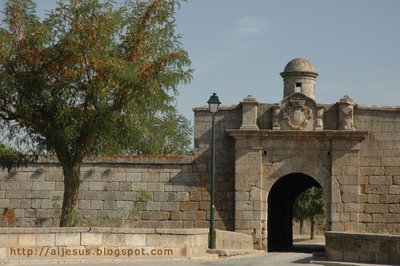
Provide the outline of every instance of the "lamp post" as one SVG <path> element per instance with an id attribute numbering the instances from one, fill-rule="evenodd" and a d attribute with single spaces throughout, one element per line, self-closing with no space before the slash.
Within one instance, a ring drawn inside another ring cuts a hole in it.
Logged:
<path id="1" fill-rule="evenodd" d="M 211 188 L 210 211 L 210 220 L 209 243 L 209 249 L 215 249 L 215 223 L 214 214 L 215 208 L 214 204 L 215 200 L 215 174 L 216 170 L 215 163 L 215 116 L 219 111 L 219 107 L 221 103 L 215 92 L 209 99 L 207 103 L 209 104 L 209 111 L 212 116 L 212 125 L 211 148 Z"/>

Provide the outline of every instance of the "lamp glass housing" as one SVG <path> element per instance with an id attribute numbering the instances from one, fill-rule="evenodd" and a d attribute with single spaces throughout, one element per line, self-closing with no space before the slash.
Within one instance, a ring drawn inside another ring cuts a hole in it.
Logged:
<path id="1" fill-rule="evenodd" d="M 221 103 L 219 100 L 218 96 L 215 94 L 217 93 L 213 93 L 213 94 L 209 99 L 207 103 L 209 104 L 209 111 L 212 115 L 216 115 L 219 110 L 219 107 Z"/>

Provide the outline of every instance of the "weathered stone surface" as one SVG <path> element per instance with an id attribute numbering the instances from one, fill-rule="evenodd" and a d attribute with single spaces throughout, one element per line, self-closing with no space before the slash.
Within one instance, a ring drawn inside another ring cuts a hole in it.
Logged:
<path id="1" fill-rule="evenodd" d="M 47 233 L 48 234 L 36 234 L 36 241 L 35 245 L 38 246 L 55 246 L 55 234 L 51 234 Z"/>
<path id="2" fill-rule="evenodd" d="M 387 213 L 388 211 L 388 206 L 385 204 L 365 204 L 365 208 L 364 209 L 365 213 Z"/>
<path id="3" fill-rule="evenodd" d="M 57 233 L 56 236 L 55 242 L 56 246 L 79 246 L 80 244 L 80 233 Z"/>
<path id="4" fill-rule="evenodd" d="M 206 216 L 204 211 L 187 211 L 183 212 L 182 220 L 188 220 L 193 221 L 204 220 Z"/>
<path id="5" fill-rule="evenodd" d="M 180 202 L 183 201 L 189 201 L 190 199 L 189 192 L 180 192 L 176 193 L 176 201 Z"/>
<path id="6" fill-rule="evenodd" d="M 296 191 L 294 179 L 306 176 L 309 180 L 301 185 L 301 190 L 311 186 L 319 186 L 323 188 L 330 213 L 327 217 L 327 230 L 338 230 L 400 233 L 400 225 L 396 217 L 399 213 L 400 191 L 400 109 L 396 107 L 373 107 L 354 104 L 348 95 L 333 104 L 319 104 L 315 102 L 315 84 L 316 73 L 308 68 L 304 71 L 284 73 L 284 89 L 287 97 L 278 104 L 257 103 L 252 97 L 246 98 L 240 105 L 222 106 L 215 118 L 216 124 L 217 177 L 216 182 L 216 227 L 239 231 L 253 236 L 255 247 L 267 243 L 268 227 L 269 198 L 279 182 L 288 176 L 292 177 L 280 194 L 288 193 L 288 197 L 302 191 Z M 82 179 L 78 207 L 81 218 L 91 219 L 101 216 L 105 219 L 126 226 L 155 227 L 171 228 L 208 226 L 210 203 L 210 160 L 211 116 L 206 108 L 196 108 L 194 114 L 194 156 L 108 156 L 86 158 L 82 166 Z M 2 226 L 45 226 L 58 224 L 64 188 L 62 170 L 54 159 L 44 157 L 40 162 L 10 174 L 0 171 L 0 213 Z M 355 254 L 349 253 L 341 257 L 350 257 Z M 371 250 L 377 250 L 373 244 Z"/>
<path id="7" fill-rule="evenodd" d="M 367 203 L 380 203 L 381 196 L 378 194 L 368 194 L 367 197 Z"/>
<path id="8" fill-rule="evenodd" d="M 170 212 L 162 211 L 143 211 L 142 214 L 142 219 L 145 220 L 154 220 L 158 221 L 163 220 L 168 220 L 170 216 Z"/>
<path id="9" fill-rule="evenodd" d="M 147 187 L 147 191 L 152 192 L 163 192 L 164 190 L 164 184 L 162 183 L 148 183 Z"/>
<path id="10" fill-rule="evenodd" d="M 199 209 L 199 202 L 181 202 L 179 205 L 179 209 L 182 211 L 194 211 Z"/>
<path id="11" fill-rule="evenodd" d="M 389 213 L 396 213 L 400 214 L 400 205 L 396 204 L 389 204 L 388 209 Z"/>
<path id="12" fill-rule="evenodd" d="M 125 236 L 126 246 L 131 247 L 141 247 L 146 246 L 146 235 L 144 234 L 128 234 Z"/>
<path id="13" fill-rule="evenodd" d="M 126 245 L 126 234 L 104 234 L 103 237 L 103 245 L 104 245 L 112 247 L 122 247 Z"/>
<path id="14" fill-rule="evenodd" d="M 178 211 L 179 209 L 179 204 L 178 204 L 175 202 L 161 202 L 160 210 L 163 211 Z"/>
<path id="15" fill-rule="evenodd" d="M 99 246 L 103 245 L 103 239 L 103 234 L 99 233 L 82 233 L 81 237 L 81 241 L 80 245 L 87 246 Z M 105 244 L 107 245 L 109 243 L 104 243 Z"/>
<path id="16" fill-rule="evenodd" d="M 18 237 L 18 246 L 35 246 L 36 242 L 36 236 L 31 234 L 19 234 Z"/>
<path id="17" fill-rule="evenodd" d="M 366 185 L 365 188 L 365 192 L 368 194 L 376 194 L 383 195 L 388 194 L 388 186 L 386 185 Z"/>
<path id="18" fill-rule="evenodd" d="M 128 173 L 127 172 L 126 181 L 130 182 L 128 181 L 137 182 L 141 182 L 143 177 L 143 174 L 141 173 Z"/>
<path id="19" fill-rule="evenodd" d="M 96 210 L 103 209 L 104 205 L 104 202 L 100 200 L 91 200 L 90 203 L 90 207 L 92 210 Z"/>
<path id="20" fill-rule="evenodd" d="M 392 184 L 392 180 L 391 176 L 370 176 L 369 179 L 369 184 L 374 185 L 390 185 Z"/>
<path id="21" fill-rule="evenodd" d="M 156 210 L 160 210 L 161 204 L 161 202 L 147 202 L 146 205 L 146 210 L 152 211 Z"/>

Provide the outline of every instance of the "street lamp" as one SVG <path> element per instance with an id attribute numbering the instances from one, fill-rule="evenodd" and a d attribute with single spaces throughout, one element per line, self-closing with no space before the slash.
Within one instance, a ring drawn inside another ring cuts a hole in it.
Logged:
<path id="1" fill-rule="evenodd" d="M 214 119 L 219 110 L 219 107 L 221 103 L 215 92 L 209 99 L 207 103 L 209 104 L 209 111 L 212 116 L 212 133 L 211 140 L 212 138 L 211 153 L 211 189 L 210 212 L 210 221 L 209 244 L 209 249 L 215 249 L 215 223 L 214 214 L 215 208 L 214 204 L 215 200 L 215 174 L 216 170 L 215 163 L 215 125 L 214 127 L 215 119 Z"/>

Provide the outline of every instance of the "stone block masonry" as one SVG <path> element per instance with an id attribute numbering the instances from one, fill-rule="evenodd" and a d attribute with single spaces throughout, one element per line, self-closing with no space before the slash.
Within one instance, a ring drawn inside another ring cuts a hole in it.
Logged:
<path id="1" fill-rule="evenodd" d="M 0 260 L 2 264 L 47 264 L 70 263 L 123 262 L 128 263 L 137 257 L 146 258 L 154 258 L 158 257 L 169 258 L 206 256 L 208 248 L 208 228 L 188 229 L 142 229 L 120 228 L 76 227 L 68 228 L 0 228 Z M 251 251 L 253 247 L 251 236 L 238 233 L 216 230 L 216 246 L 217 250 Z"/>
<path id="2" fill-rule="evenodd" d="M 332 261 L 341 261 L 363 263 L 372 263 L 385 264 L 400 265 L 400 235 L 391 235 L 358 233 L 338 232 L 331 231 L 325 233 L 326 239 L 326 254 L 328 259 Z"/>
<path id="3" fill-rule="evenodd" d="M 207 162 L 196 164 L 191 156 L 109 156 L 87 159 L 82 165 L 80 195 L 79 195 L 77 224 L 85 226 L 110 226 L 144 228 L 208 228 L 209 218 L 209 205 L 208 174 L 203 168 L 209 167 Z M 58 226 L 60 218 L 64 185 L 62 170 L 54 159 L 46 158 L 41 158 L 38 164 L 34 164 L 14 170 L 10 174 L 6 171 L 0 172 L 0 227 L 39 227 Z M 229 201 L 232 193 L 227 189 L 223 189 L 217 193 L 217 205 L 216 226 L 220 229 L 233 229 L 233 215 L 226 215 L 233 211 L 233 205 Z M 225 188 L 230 185 L 230 180 L 218 179 L 217 187 Z"/>
<path id="4" fill-rule="evenodd" d="M 216 228 L 247 234 L 252 237 L 254 248 L 266 250 L 286 250 L 293 244 L 292 229 L 293 202 L 300 193 L 310 187 L 317 186 L 323 188 L 326 205 L 326 230 L 354 233 L 400 234 L 400 106 L 364 106 L 357 104 L 348 96 L 344 96 L 337 103 L 325 104 L 316 102 L 316 73 L 312 64 L 306 59 L 296 58 L 289 62 L 282 73 L 284 98 L 278 103 L 260 103 L 250 95 L 237 105 L 222 105 L 215 117 L 216 165 Z M 82 181 L 78 209 L 81 219 L 78 224 L 88 226 L 114 225 L 118 227 L 151 228 L 207 228 L 209 224 L 210 192 L 210 171 L 211 116 L 207 107 L 194 108 L 194 157 L 137 156 L 89 158 L 82 166 Z M 62 172 L 55 161 L 43 159 L 40 163 L 8 173 L 0 171 L 0 225 L 7 227 L 30 227 L 57 226 L 59 221 L 63 182 Z"/>
<path id="5" fill-rule="evenodd" d="M 6 264 L 62 263 L 67 262 L 73 263 L 96 261 L 112 260 L 112 262 L 124 261 L 126 262 L 137 257 L 153 258 L 158 257 L 200 256 L 206 254 L 207 249 L 208 229 L 138 229 L 116 228 L 75 227 L 73 228 L 0 228 L 0 260 Z M 223 239 L 219 241 L 232 241 L 243 236 L 237 234 L 230 238 Z"/>
<path id="6" fill-rule="evenodd" d="M 398 133 L 400 129 L 400 109 L 393 107 L 385 107 L 380 108 L 364 106 L 357 107 L 356 124 L 360 129 L 369 131 L 368 139 L 361 143 L 360 149 L 358 190 L 360 219 L 359 224 L 359 232 L 378 233 L 396 233 L 400 232 L 400 211 L 398 207 L 400 200 L 399 178 L 400 174 L 400 138 Z"/>

